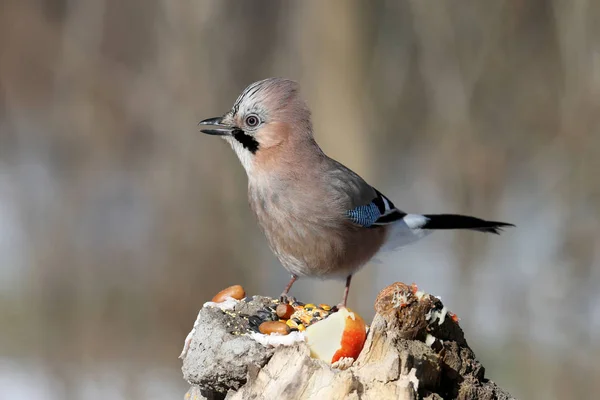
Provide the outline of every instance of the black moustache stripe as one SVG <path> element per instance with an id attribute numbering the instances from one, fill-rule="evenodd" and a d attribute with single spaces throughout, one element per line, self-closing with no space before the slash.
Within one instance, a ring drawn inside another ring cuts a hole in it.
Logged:
<path id="1" fill-rule="evenodd" d="M 259 143 L 255 139 L 253 136 L 246 134 L 242 129 L 236 129 L 232 131 L 232 135 L 238 142 L 242 144 L 242 146 L 248 150 L 253 154 L 255 154 L 259 147 Z"/>

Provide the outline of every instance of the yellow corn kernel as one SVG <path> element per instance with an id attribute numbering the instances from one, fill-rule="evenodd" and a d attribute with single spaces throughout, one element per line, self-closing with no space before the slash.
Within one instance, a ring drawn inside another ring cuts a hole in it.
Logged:
<path id="1" fill-rule="evenodd" d="M 296 322 L 291 319 L 284 322 L 291 328 L 295 328 L 299 329 L 299 325 Z"/>

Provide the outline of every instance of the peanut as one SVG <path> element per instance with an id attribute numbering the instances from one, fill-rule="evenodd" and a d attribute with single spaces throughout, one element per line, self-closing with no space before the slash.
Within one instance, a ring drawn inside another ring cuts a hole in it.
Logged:
<path id="1" fill-rule="evenodd" d="M 263 334 L 267 335 L 274 334 L 286 335 L 290 333 L 290 327 L 283 322 L 275 321 L 267 321 L 262 323 L 259 327 L 259 331 Z"/>
<path id="2" fill-rule="evenodd" d="M 231 297 L 235 299 L 240 300 L 245 297 L 245 291 L 241 285 L 233 285 L 222 290 L 218 293 L 212 298 L 212 302 L 219 303 L 225 301 L 227 297 Z"/>

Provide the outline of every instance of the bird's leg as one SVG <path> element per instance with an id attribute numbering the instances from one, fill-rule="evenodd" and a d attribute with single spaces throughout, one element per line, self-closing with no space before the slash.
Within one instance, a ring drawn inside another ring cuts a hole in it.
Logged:
<path id="1" fill-rule="evenodd" d="M 290 280 L 282 293 L 280 297 L 280 301 L 283 303 L 289 302 L 290 298 L 288 297 L 288 293 L 291 288 L 296 280 L 299 279 L 297 275 L 292 274 Z"/>
<path id="2" fill-rule="evenodd" d="M 337 306 L 339 307 L 338 308 L 346 307 L 347 300 L 349 293 L 350 284 L 351 284 L 352 275 L 349 275 L 346 279 L 346 283 L 344 291 L 343 300 L 341 304 Z"/>

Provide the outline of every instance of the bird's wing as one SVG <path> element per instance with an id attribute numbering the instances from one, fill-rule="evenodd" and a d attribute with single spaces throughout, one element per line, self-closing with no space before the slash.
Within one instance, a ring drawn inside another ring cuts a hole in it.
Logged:
<path id="1" fill-rule="evenodd" d="M 385 196 L 366 182 L 357 174 L 340 163 L 327 157 L 325 160 L 328 162 L 326 172 L 320 175 L 320 177 L 326 177 L 327 186 L 330 191 L 330 199 L 338 199 L 337 203 L 351 222 L 362 227 L 372 227 L 390 224 L 403 218 L 407 214 L 396 208 L 392 202 Z"/>
<path id="2" fill-rule="evenodd" d="M 405 217 L 407 214 L 396 208 L 392 202 L 388 198 L 374 188 L 376 195 L 371 202 L 365 205 L 359 205 L 352 209 L 347 211 L 347 215 L 353 223 L 366 227 L 386 225 L 394 222 Z"/>

